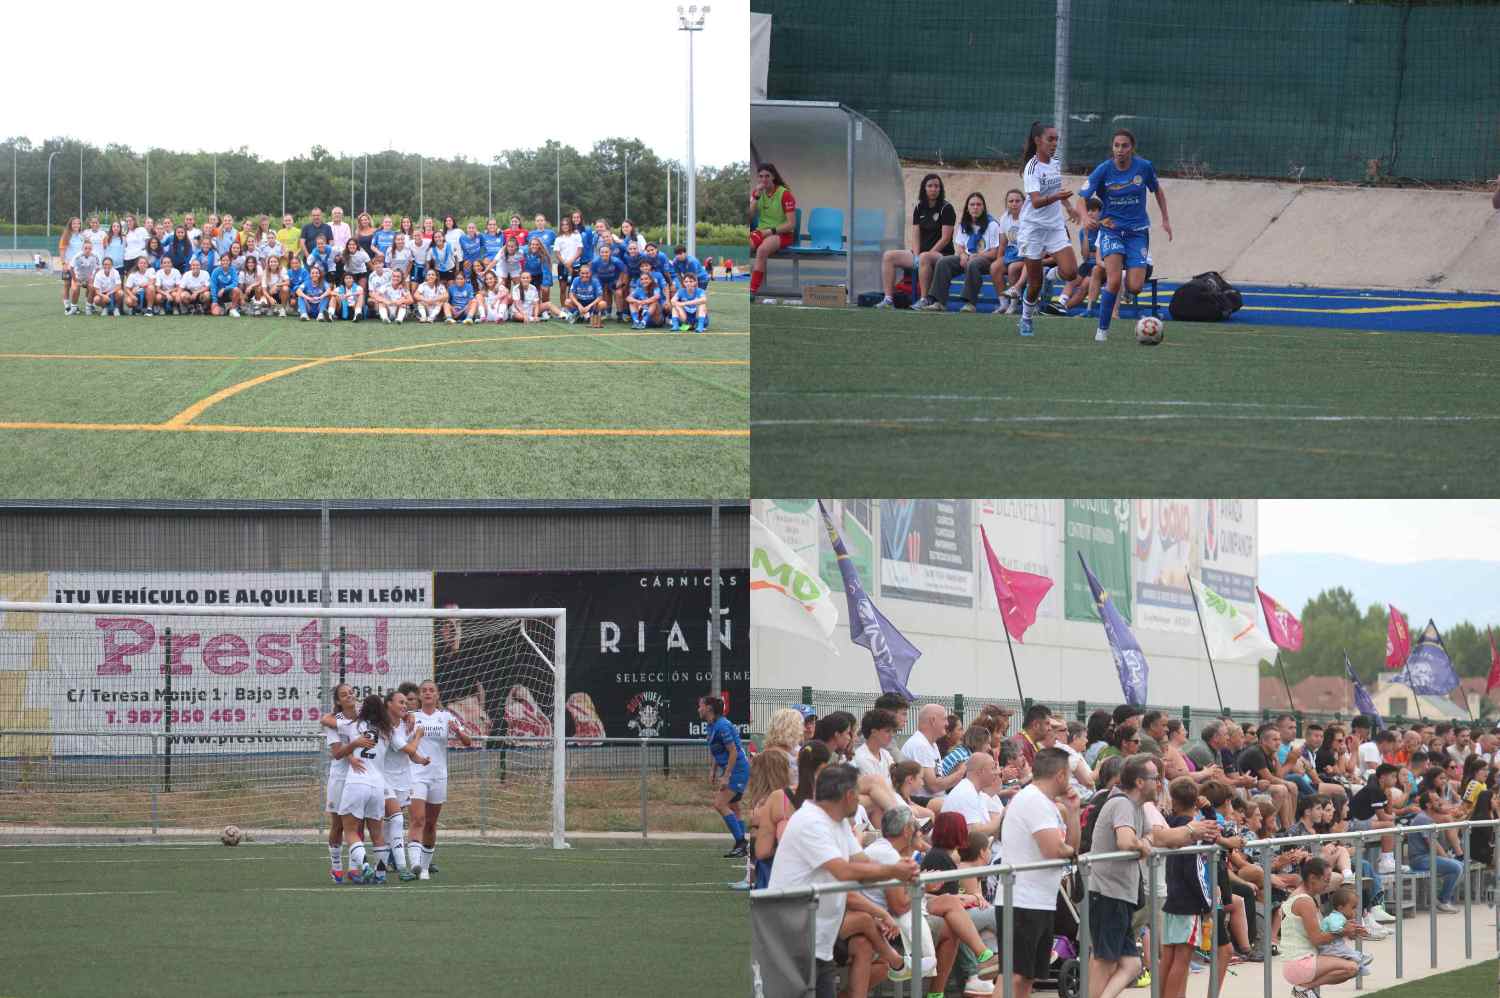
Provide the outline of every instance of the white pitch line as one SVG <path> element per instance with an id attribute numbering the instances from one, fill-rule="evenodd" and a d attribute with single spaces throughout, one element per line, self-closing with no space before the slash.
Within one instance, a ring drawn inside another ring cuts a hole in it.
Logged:
<path id="1" fill-rule="evenodd" d="M 1040 424 L 1098 422 L 1138 423 L 1148 421 L 1194 420 L 1295 422 L 1450 423 L 1492 422 L 1500 419 L 1500 414 L 1461 416 L 1401 416 L 1275 415 L 1207 415 L 1192 413 L 1157 413 L 1151 414 L 1100 416 L 931 417 L 892 417 L 865 419 L 854 418 L 751 420 L 750 427 L 927 425 L 932 424 Z"/>
<path id="2" fill-rule="evenodd" d="M 74 897 L 117 896 L 155 895 L 181 893 L 169 891 L 141 890 L 143 891 L 88 891 L 0 894 L 0 900 Z"/>
<path id="3" fill-rule="evenodd" d="M 718 893 L 726 888 L 727 880 L 666 885 L 659 882 L 637 883 L 611 883 L 572 887 L 557 887 L 545 885 L 509 885 L 496 883 L 427 885 L 411 889 L 462 893 L 584 894 L 600 892 L 619 893 L 641 892 L 675 894 L 696 893 Z M 207 891 L 130 890 L 36 892 L 0 894 L 0 900 L 83 897 L 202 894 L 207 893 L 249 893 L 268 894 L 291 893 L 338 893 L 341 886 L 361 886 L 326 883 L 316 887 L 269 887 L 241 888 L 225 892 Z M 396 881 L 382 886 L 400 889 L 405 886 Z M 715 887 L 714 891 L 697 890 L 705 887 Z"/>
<path id="4" fill-rule="evenodd" d="M 1012 402 L 1029 404 L 1050 403 L 1093 405 L 1236 407 L 1241 408 L 1320 408 L 1319 404 L 1201 401 L 1177 399 L 1164 400 L 1030 397 L 998 395 L 874 393 L 833 391 L 763 391 L 756 393 L 758 397 L 839 398 L 922 401 L 995 402 Z"/>

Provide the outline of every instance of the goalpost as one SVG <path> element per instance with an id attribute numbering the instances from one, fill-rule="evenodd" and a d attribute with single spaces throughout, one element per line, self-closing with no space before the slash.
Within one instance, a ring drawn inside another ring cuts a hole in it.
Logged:
<path id="1" fill-rule="evenodd" d="M 357 699 L 433 678 L 443 706 L 458 716 L 474 747 L 448 740 L 449 795 L 439 822 L 443 837 L 485 841 L 543 840 L 566 849 L 566 743 L 568 715 L 584 708 L 567 701 L 564 608 L 482 609 L 268 605 L 318 599 L 304 590 L 261 588 L 248 593 L 259 605 L 0 602 L 0 839 L 148 841 L 203 838 L 235 823 L 257 840 L 310 841 L 326 833 L 325 803 L 329 755 L 319 717 L 331 709 L 333 690 L 341 682 L 354 688 Z M 239 604 L 244 596 L 226 591 L 215 600 Z"/>

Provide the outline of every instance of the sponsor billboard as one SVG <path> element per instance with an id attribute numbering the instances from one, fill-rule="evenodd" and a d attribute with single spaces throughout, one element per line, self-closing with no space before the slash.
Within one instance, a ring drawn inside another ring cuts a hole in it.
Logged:
<path id="1" fill-rule="evenodd" d="M 1131 501 L 1127 499 L 1065 499 L 1063 512 L 1065 547 L 1064 565 L 1066 589 L 1064 599 L 1064 614 L 1068 620 L 1099 621 L 1095 602 L 1078 558 L 1080 551 L 1102 586 L 1112 596 L 1115 607 L 1126 621 L 1133 621 L 1132 592 L 1130 586 L 1131 552 L 1130 541 Z"/>
<path id="2" fill-rule="evenodd" d="M 1132 574 L 1136 607 L 1135 621 L 1139 627 L 1183 633 L 1196 633 L 1199 626 L 1187 577 L 1198 572 L 1199 559 L 1195 543 L 1198 528 L 1196 501 L 1189 499 L 1138 499 L 1133 501 L 1132 532 Z"/>
<path id="3" fill-rule="evenodd" d="M 1201 522 L 1200 537 L 1202 582 L 1254 619 L 1257 610 L 1255 588 L 1258 567 L 1257 534 L 1257 506 L 1254 500 L 1232 499 L 1213 499 L 1200 501 Z"/>
<path id="4" fill-rule="evenodd" d="M 973 606 L 974 579 L 971 499 L 881 499 L 880 504 L 881 555 L 881 595 L 888 597 L 960 607 Z"/>

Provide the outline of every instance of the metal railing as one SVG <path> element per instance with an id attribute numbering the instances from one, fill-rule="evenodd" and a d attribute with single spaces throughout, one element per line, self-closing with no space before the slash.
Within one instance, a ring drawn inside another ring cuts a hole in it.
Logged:
<path id="1" fill-rule="evenodd" d="M 1089 966 L 1091 949 L 1088 868 L 1096 863 L 1140 859 L 1136 851 L 1121 851 L 1021 864 L 1002 864 L 921 874 L 913 881 L 841 882 L 803 887 L 751 890 L 751 902 L 806 899 L 814 903 L 825 894 L 906 887 L 912 908 L 912 944 L 906 963 L 913 968 L 910 996 L 921 995 L 922 937 L 917 920 L 922 918 L 926 886 L 977 877 L 999 876 L 1001 886 L 999 938 L 1003 998 L 1013 998 L 1012 958 L 1014 926 L 1013 893 L 1016 873 L 1045 870 L 1068 870 L 1081 877 L 1079 915 L 1079 995 L 1089 995 Z M 1428 891 L 1430 967 L 1437 969 L 1437 868 L 1434 841 L 1439 833 L 1452 829 L 1462 830 L 1462 872 L 1465 960 L 1473 960 L 1472 873 L 1470 859 L 1471 834 L 1475 828 L 1500 829 L 1500 818 L 1316 835 L 1264 839 L 1244 845 L 1245 852 L 1259 852 L 1264 879 L 1261 944 L 1265 997 L 1271 998 L 1274 989 L 1271 946 L 1273 853 L 1291 846 L 1342 841 L 1356 842 L 1356 856 L 1351 863 L 1355 890 L 1363 894 L 1362 858 L 1367 843 L 1389 836 L 1424 835 L 1428 840 L 1429 870 L 1404 872 L 1399 859 L 1392 874 L 1377 875 L 1377 881 L 1390 876 L 1398 907 L 1401 902 L 1403 881 L 1430 880 Z M 1168 856 L 1208 854 L 1210 882 L 1218 886 L 1219 845 L 1198 845 L 1170 849 L 1151 850 L 1146 880 L 1153 969 L 1160 966 L 1160 914 L 1156 868 Z M 1219 998 L 1219 941 L 1216 928 L 1210 952 L 1209 998 Z M 1403 917 L 1398 911 L 1395 923 L 1395 977 L 1403 978 Z M 1151 997 L 1161 998 L 1161 974 L 1151 974 Z M 1492 869 L 1496 894 L 1500 898 L 1500 865 Z M 810 938 L 807 965 L 814 975 L 816 963 Z M 1500 921 L 1497 917 L 1495 944 L 1500 953 Z M 1363 936 L 1356 936 L 1356 951 L 1363 953 Z M 806 994 L 812 994 L 816 979 L 807 980 Z M 1362 977 L 1353 978 L 1356 990 L 1363 990 Z M 1219 898 L 1215 910 L 1227 902 Z"/>
<path id="2" fill-rule="evenodd" d="M 329 763 L 322 734 L 254 731 L 222 736 L 163 731 L 101 732 L 97 730 L 0 730 L 0 837 L 55 836 L 93 826 L 137 829 L 146 838 L 192 831 L 216 834 L 223 821 L 246 813 L 256 825 L 295 839 L 322 826 Z M 672 822 L 652 812 L 683 807 L 679 799 L 702 787 L 700 811 L 708 815 L 708 756 L 701 738 L 568 738 L 565 779 L 582 793 L 596 791 L 602 781 L 614 805 L 634 800 L 638 787 L 639 828 L 626 827 L 629 811 L 615 805 L 609 814 L 569 821 L 566 832 L 614 831 L 649 838 L 654 824 L 659 833 Z M 471 788 L 463 810 L 445 809 L 445 819 L 484 838 L 525 829 L 504 795 L 507 788 L 521 787 L 524 795 L 551 783 L 552 737 L 490 736 L 475 738 L 475 748 L 449 750 L 450 783 Z M 231 793 L 241 804 L 195 807 L 196 794 L 212 803 Z M 78 751 L 63 754 L 50 751 L 56 738 L 71 739 Z M 92 794 L 100 807 L 74 807 L 72 802 L 86 803 Z"/>

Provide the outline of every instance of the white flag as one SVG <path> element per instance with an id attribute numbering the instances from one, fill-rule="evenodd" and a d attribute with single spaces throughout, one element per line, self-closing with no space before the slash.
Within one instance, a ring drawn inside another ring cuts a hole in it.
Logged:
<path id="1" fill-rule="evenodd" d="M 751 603 L 752 621 L 755 626 L 767 626 L 809 638 L 836 650 L 830 637 L 838 623 L 838 612 L 830 589 L 821 579 L 787 544 L 753 515 L 751 521 Z"/>
<path id="2" fill-rule="evenodd" d="M 1231 603 L 1196 579 L 1189 579 L 1196 592 L 1205 636 L 1210 653 L 1215 661 L 1257 663 L 1261 660 L 1274 661 L 1277 651 L 1276 645 L 1256 627 L 1253 619 L 1237 610 Z"/>

